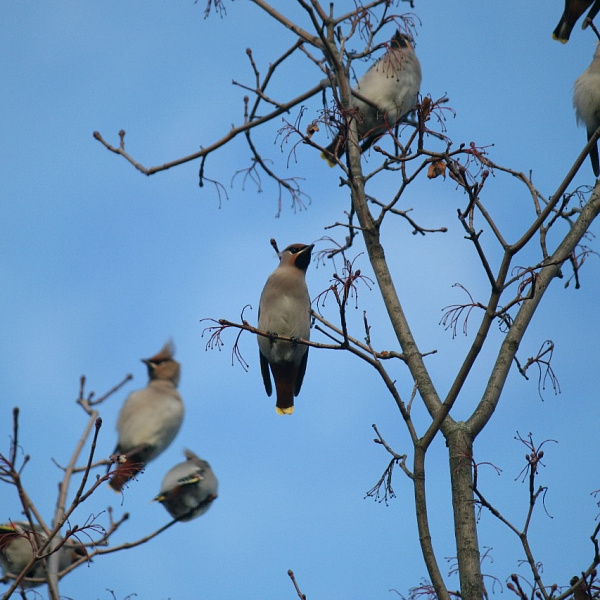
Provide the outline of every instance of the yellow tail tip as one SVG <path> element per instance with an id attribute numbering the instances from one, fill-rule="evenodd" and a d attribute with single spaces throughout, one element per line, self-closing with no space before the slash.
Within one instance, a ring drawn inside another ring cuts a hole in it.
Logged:
<path id="1" fill-rule="evenodd" d="M 336 164 L 336 162 L 332 160 L 332 158 L 324 152 L 321 152 L 320 157 L 327 162 L 330 167 L 334 167 Z"/>
<path id="2" fill-rule="evenodd" d="M 552 39 L 556 41 L 558 41 L 563 44 L 567 44 L 568 40 L 568 39 L 558 37 L 557 35 L 553 33 L 552 35 Z"/>
<path id="3" fill-rule="evenodd" d="M 277 414 L 280 415 L 291 415 L 294 411 L 294 406 L 289 407 L 285 408 L 281 408 L 276 406 L 275 409 Z"/>

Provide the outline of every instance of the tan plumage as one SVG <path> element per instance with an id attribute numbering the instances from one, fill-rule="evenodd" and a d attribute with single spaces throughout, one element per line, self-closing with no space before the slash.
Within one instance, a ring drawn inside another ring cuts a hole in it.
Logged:
<path id="1" fill-rule="evenodd" d="M 310 333 L 310 299 L 305 279 L 306 270 L 310 262 L 313 245 L 293 244 L 280 253 L 280 264 L 268 278 L 261 295 L 259 305 L 258 328 L 263 331 L 271 333 L 270 337 L 258 336 L 261 371 L 266 392 L 269 397 L 272 393 L 270 370 L 275 383 L 277 399 L 275 411 L 279 414 L 291 414 L 294 409 L 294 398 L 300 391 L 306 368 L 308 353 L 308 346 L 288 341 L 278 340 L 277 336 L 309 340 Z"/>
<path id="2" fill-rule="evenodd" d="M 180 364 L 173 359 L 174 347 L 169 341 L 159 353 L 148 359 L 141 359 L 148 367 L 149 383 L 145 388 L 132 392 L 128 397 L 122 407 L 117 422 L 118 441 L 114 453 L 120 456 L 116 469 L 109 483 L 114 490 L 120 491 L 125 483 L 142 470 L 145 465 L 164 451 L 171 443 L 177 434 L 183 421 L 184 411 L 183 402 L 176 388 L 180 377 Z"/>
<path id="3" fill-rule="evenodd" d="M 353 95 L 351 101 L 353 108 L 358 109 L 357 128 L 362 150 L 369 148 L 379 137 L 395 128 L 416 107 L 422 77 L 420 64 L 409 38 L 397 31 L 393 37 L 385 54 L 367 70 L 358 82 L 353 91 L 365 98 L 367 102 Z M 346 150 L 346 132 L 340 131 L 336 137 L 321 156 L 332 166 L 336 164 L 336 158 L 340 158 Z"/>
<path id="4" fill-rule="evenodd" d="M 589 66 L 575 82 L 573 98 L 573 102 L 576 113 L 577 123 L 586 125 L 587 137 L 588 141 L 600 125 L 600 43 L 598 43 L 596 49 L 592 62 Z M 597 143 L 590 151 L 590 158 L 594 174 L 598 178 L 600 174 L 600 167 Z"/>
<path id="5" fill-rule="evenodd" d="M 188 521 L 202 515 L 208 510 L 218 494 L 218 481 L 208 462 L 201 459 L 195 454 L 189 450 L 185 450 L 186 461 L 178 464 L 168 471 L 162 482 L 160 492 L 154 499 L 162 504 L 172 517 L 184 521 Z"/>
<path id="6" fill-rule="evenodd" d="M 582 24 L 582 29 L 587 28 L 587 17 L 592 21 L 600 10 L 600 0 L 572 0 L 565 0 L 565 8 L 560 20 L 552 35 L 552 38 L 563 43 L 567 43 L 570 37 L 572 31 L 576 23 L 585 11 L 594 3 L 586 18 Z"/>
<path id="7" fill-rule="evenodd" d="M 0 566 L 4 576 L 18 577 L 33 557 L 36 549 L 46 542 L 47 538 L 40 527 L 36 525 L 32 531 L 30 524 L 20 521 L 16 521 L 0 525 Z M 83 556 L 87 556 L 84 547 L 69 538 L 59 550 L 59 562 L 58 567 L 59 573 Z M 26 574 L 26 578 L 45 579 L 45 571 L 42 561 L 38 559 L 32 566 Z M 39 587 L 43 582 L 28 581 L 24 579 L 20 584 L 25 588 Z M 47 554 L 50 550 L 45 550 L 43 554 Z"/>

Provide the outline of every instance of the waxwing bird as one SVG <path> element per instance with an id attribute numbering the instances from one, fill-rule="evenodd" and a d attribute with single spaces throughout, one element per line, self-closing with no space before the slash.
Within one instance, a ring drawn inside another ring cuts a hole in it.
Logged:
<path id="1" fill-rule="evenodd" d="M 276 406 L 276 414 L 292 414 L 294 407 L 294 397 L 299 394 L 305 373 L 308 355 L 308 346 L 291 341 L 278 340 L 276 336 L 309 340 L 310 330 L 310 299 L 305 279 L 305 274 L 311 259 L 311 251 L 315 245 L 292 244 L 279 254 L 280 264 L 268 278 L 261 295 L 259 304 L 258 329 L 270 333 L 269 337 L 257 336 L 258 340 L 261 371 L 266 392 L 269 397 L 272 393 L 272 387 L 269 368 L 273 375 L 277 395 Z"/>
<path id="2" fill-rule="evenodd" d="M 23 570 L 34 555 L 34 548 L 43 544 L 47 539 L 39 526 L 32 530 L 29 524 L 22 522 L 12 522 L 0 525 L 0 566 L 4 576 L 11 575 L 17 577 Z M 25 575 L 29 578 L 45 578 L 45 572 L 41 561 L 36 561 Z M 23 588 L 39 587 L 43 582 L 30 582 L 23 580 Z"/>
<path id="3" fill-rule="evenodd" d="M 18 577 L 34 556 L 35 548 L 39 548 L 48 538 L 36 524 L 33 530 L 27 522 L 14 521 L 9 523 L 0 525 L 0 566 L 4 576 Z M 59 548 L 59 571 L 63 570 L 81 557 L 86 555 L 85 548 L 69 539 Z M 42 561 L 38 559 L 26 573 L 27 578 L 45 579 L 46 575 Z M 22 580 L 21 585 L 25 588 L 39 587 L 43 582 Z M 47 554 L 48 550 L 43 553 Z"/>
<path id="4" fill-rule="evenodd" d="M 358 109 L 357 128 L 362 150 L 369 148 L 379 137 L 388 132 L 405 119 L 415 108 L 421 83 L 421 67 L 409 37 L 396 31 L 385 54 L 367 70 L 353 89 L 354 93 L 359 94 L 361 98 L 353 95 L 351 99 L 352 107 Z M 321 156 L 333 167 L 336 163 L 336 158 L 340 158 L 345 151 L 347 135 L 341 131 Z"/>
<path id="5" fill-rule="evenodd" d="M 562 43 L 567 43 L 571 33 L 576 23 L 584 12 L 594 3 L 582 25 L 582 30 L 588 26 L 587 19 L 593 20 L 600 9 L 600 0 L 565 0 L 565 8 L 560 20 L 552 35 L 553 39 L 560 41 Z"/>
<path id="6" fill-rule="evenodd" d="M 109 484 L 116 491 L 121 491 L 124 484 L 142 470 L 146 464 L 162 453 L 171 443 L 180 429 L 184 415 L 184 406 L 181 397 L 176 389 L 180 378 L 180 364 L 173 359 L 174 345 L 168 341 L 157 354 L 148 359 L 142 359 L 148 368 L 149 382 L 145 388 L 133 392 L 128 396 L 121 409 L 117 423 L 118 441 L 113 454 L 119 456 L 116 469 L 111 478 Z"/>
<path id="7" fill-rule="evenodd" d="M 600 125 L 600 43 L 598 43 L 596 49 L 592 62 L 576 81 L 574 86 L 573 103 L 575 110 L 578 124 L 585 124 L 587 131 L 587 139 L 589 140 Z M 597 144 L 590 151 L 590 157 L 594 174 L 597 179 L 600 174 L 600 170 L 598 149 Z"/>
<path id="8" fill-rule="evenodd" d="M 218 481 L 208 462 L 201 459 L 191 451 L 185 450 L 186 461 L 179 463 L 169 470 L 162 481 L 160 492 L 154 499 L 162 504 L 173 518 L 183 521 L 189 521 L 204 514 L 209 508 L 218 495 Z"/>

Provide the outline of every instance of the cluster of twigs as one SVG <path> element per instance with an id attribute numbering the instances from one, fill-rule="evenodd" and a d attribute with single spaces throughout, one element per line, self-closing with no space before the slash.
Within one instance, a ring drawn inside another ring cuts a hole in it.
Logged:
<path id="1" fill-rule="evenodd" d="M 541 564 L 535 559 L 529 540 L 529 530 L 534 512 L 539 500 L 543 503 L 548 490 L 547 486 L 537 485 L 537 480 L 545 453 L 543 447 L 554 440 L 545 440 L 539 444 L 535 443 L 531 433 L 524 437 L 517 433 L 516 439 L 526 447 L 527 451 L 525 457 L 526 463 L 517 478 L 528 483 L 528 508 L 521 528 L 514 524 L 484 495 L 478 482 L 479 464 L 472 462 L 474 476 L 473 489 L 479 505 L 488 511 L 518 537 L 533 577 L 533 584 L 527 578 L 518 574 L 511 574 L 506 584 L 508 589 L 515 593 L 521 600 L 530 600 L 534 598 L 545 600 L 562 600 L 574 594 L 577 600 L 585 598 L 600 598 L 600 588 L 596 583 L 596 569 L 600 561 L 599 543 L 600 523 L 596 525 L 590 537 L 592 544 L 592 556 L 589 566 L 578 576 L 572 578 L 568 586 L 560 586 L 555 583 L 549 585 L 544 583 Z"/>

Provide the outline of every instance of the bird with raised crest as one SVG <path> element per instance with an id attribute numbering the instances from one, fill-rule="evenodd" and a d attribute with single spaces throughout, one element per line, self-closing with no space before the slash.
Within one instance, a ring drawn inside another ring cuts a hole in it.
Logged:
<path id="1" fill-rule="evenodd" d="M 180 429 L 184 415 L 184 407 L 182 399 L 177 389 L 180 377 L 180 364 L 173 358 L 175 349 L 172 342 L 167 342 L 157 354 L 147 359 L 141 359 L 148 369 L 149 383 L 145 388 L 132 392 L 125 401 L 119 414 L 117 423 L 118 441 L 113 454 L 116 458 L 116 468 L 110 478 L 109 484 L 116 491 L 121 491 L 124 484 L 141 471 L 147 463 L 159 456 L 171 443 Z"/>
<path id="2" fill-rule="evenodd" d="M 272 373 L 276 391 L 276 414 L 292 414 L 294 407 L 294 397 L 299 395 L 306 369 L 308 354 L 308 346 L 295 342 L 300 339 L 309 340 L 311 319 L 310 314 L 311 305 L 305 275 L 311 259 L 311 253 L 314 245 L 297 244 L 289 246 L 279 253 L 280 263 L 267 280 L 260 297 L 258 320 L 258 329 L 268 334 L 267 336 L 258 335 L 258 340 L 261 372 L 266 392 L 269 397 L 272 393 L 271 373 Z M 291 338 L 288 340 L 277 339 L 280 337 Z"/>

